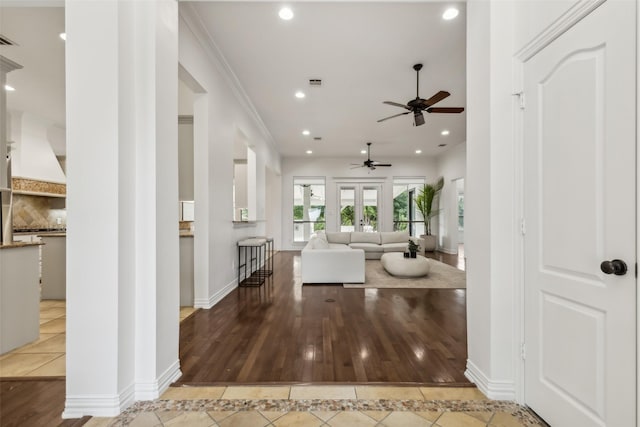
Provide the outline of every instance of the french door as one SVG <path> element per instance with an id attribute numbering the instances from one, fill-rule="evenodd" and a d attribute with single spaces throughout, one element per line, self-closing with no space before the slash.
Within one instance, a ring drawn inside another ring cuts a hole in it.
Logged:
<path id="1" fill-rule="evenodd" d="M 337 188 L 339 212 L 337 218 L 339 231 L 353 231 L 372 232 L 379 231 L 380 225 L 382 184 L 347 183 L 340 183 Z"/>

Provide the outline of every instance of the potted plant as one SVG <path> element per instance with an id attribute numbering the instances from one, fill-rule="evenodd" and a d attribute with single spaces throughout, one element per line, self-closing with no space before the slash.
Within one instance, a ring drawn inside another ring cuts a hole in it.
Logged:
<path id="1" fill-rule="evenodd" d="M 420 247 L 414 240 L 410 239 L 409 238 L 408 244 L 408 248 L 410 255 L 411 258 L 415 258 L 417 257 L 417 253 L 420 249 Z"/>
<path id="2" fill-rule="evenodd" d="M 439 177 L 435 183 L 426 183 L 415 198 L 416 209 L 422 214 L 425 226 L 425 234 L 420 236 L 424 241 L 425 251 L 434 251 L 436 248 L 436 236 L 431 233 L 431 219 L 438 214 L 438 209 L 434 209 L 433 203 L 436 196 L 442 190 L 444 183 L 444 177 Z"/>

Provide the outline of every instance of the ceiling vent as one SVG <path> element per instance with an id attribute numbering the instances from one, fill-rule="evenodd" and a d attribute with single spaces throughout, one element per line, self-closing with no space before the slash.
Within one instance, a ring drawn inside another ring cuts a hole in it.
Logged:
<path id="1" fill-rule="evenodd" d="M 17 44 L 8 38 L 5 36 L 0 34 L 0 45 L 7 46 L 13 46 Z"/>
<path id="2" fill-rule="evenodd" d="M 321 141 L 322 139 L 322 137 L 314 137 L 313 140 L 316 141 Z"/>
<path id="3" fill-rule="evenodd" d="M 320 79 L 309 79 L 309 82 L 310 86 L 314 87 L 318 87 L 322 86 L 322 80 Z"/>

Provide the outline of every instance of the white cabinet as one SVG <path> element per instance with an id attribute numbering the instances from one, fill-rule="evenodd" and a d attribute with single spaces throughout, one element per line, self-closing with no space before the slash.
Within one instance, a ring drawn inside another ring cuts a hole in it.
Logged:
<path id="1" fill-rule="evenodd" d="M 0 355 L 35 340 L 39 338 L 39 275 L 38 270 L 39 254 L 38 245 L 0 247 Z"/>
<path id="2" fill-rule="evenodd" d="M 41 296 L 43 300 L 47 299 L 62 300 L 66 300 L 66 235 L 62 234 L 46 235 L 40 236 L 44 244 L 41 249 L 42 253 L 42 287 Z"/>
<path id="3" fill-rule="evenodd" d="M 180 306 L 194 307 L 194 267 L 193 244 L 193 236 L 189 235 L 180 236 Z"/>

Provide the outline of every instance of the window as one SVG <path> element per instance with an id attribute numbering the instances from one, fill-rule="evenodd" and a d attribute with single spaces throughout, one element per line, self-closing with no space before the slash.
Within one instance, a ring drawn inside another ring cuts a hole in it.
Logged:
<path id="1" fill-rule="evenodd" d="M 312 233 L 325 229 L 325 182 L 323 178 L 294 178 L 293 195 L 293 214 L 294 242 L 303 242 L 308 241 Z"/>
<path id="2" fill-rule="evenodd" d="M 424 178 L 395 178 L 393 186 L 393 215 L 394 231 L 401 231 L 408 230 L 411 236 L 417 236 L 424 233 L 424 222 L 422 218 L 415 208 L 414 199 L 418 194 L 424 183 Z"/>

